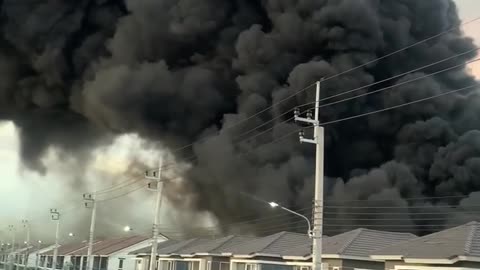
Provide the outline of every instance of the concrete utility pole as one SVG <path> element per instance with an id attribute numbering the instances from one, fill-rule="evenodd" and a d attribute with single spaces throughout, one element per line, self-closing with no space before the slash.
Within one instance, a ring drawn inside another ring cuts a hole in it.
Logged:
<path id="1" fill-rule="evenodd" d="M 93 268 L 93 255 L 92 257 L 93 249 L 94 233 L 95 229 L 96 209 L 96 202 L 93 194 L 84 194 L 83 197 L 85 201 L 85 207 L 88 208 L 92 208 L 91 221 L 89 235 L 89 239 L 87 253 L 87 270 L 92 270 Z"/>
<path id="2" fill-rule="evenodd" d="M 312 124 L 314 127 L 314 139 L 305 139 L 303 130 L 300 133 L 300 142 L 310 143 L 316 145 L 316 160 L 315 183 L 314 213 L 313 214 L 314 223 L 313 234 L 312 261 L 313 270 L 322 270 L 322 249 L 323 227 L 324 189 L 324 129 L 320 125 L 319 119 L 320 99 L 320 91 L 321 83 L 319 80 L 316 84 L 315 112 L 314 119 L 312 119 L 312 113 L 309 111 L 306 118 L 300 117 L 300 113 L 299 108 L 295 109 L 295 121 Z"/>
<path id="3" fill-rule="evenodd" d="M 38 248 L 36 252 L 35 268 L 35 270 L 38 270 L 39 257 L 39 253 L 41 248 L 42 241 L 40 240 L 38 240 Z"/>
<path id="4" fill-rule="evenodd" d="M 25 256 L 24 261 L 24 270 L 27 270 L 28 266 L 27 267 L 29 254 L 30 244 L 30 228 L 28 220 L 22 220 L 23 225 L 26 231 L 26 237 L 25 244 L 26 248 L 24 256 Z"/>
<path id="5" fill-rule="evenodd" d="M 156 270 L 156 265 L 158 238 L 159 231 L 158 227 L 159 223 L 159 212 L 161 207 L 163 194 L 163 190 L 161 174 L 162 170 L 163 162 L 163 156 L 160 156 L 159 163 L 158 171 L 153 171 L 153 176 L 150 176 L 148 170 L 145 174 L 145 178 L 149 180 L 154 180 L 156 183 L 156 200 L 154 214 L 153 228 L 152 243 L 151 254 L 150 259 L 149 270 Z M 151 188 L 150 183 L 148 188 Z"/>
<path id="6" fill-rule="evenodd" d="M 15 241 L 16 243 L 15 234 L 16 233 L 15 226 L 13 225 L 9 225 L 8 228 L 9 230 L 12 234 L 12 242 L 10 258 L 10 269 L 14 270 L 14 264 L 15 256 L 14 251 L 15 253 Z"/>
<path id="7" fill-rule="evenodd" d="M 55 241 L 55 245 L 53 253 L 52 265 L 52 269 L 57 269 L 58 247 L 59 249 L 59 239 L 60 219 L 60 213 L 56 210 L 58 209 L 50 209 L 51 217 L 53 221 L 56 221 Z"/>

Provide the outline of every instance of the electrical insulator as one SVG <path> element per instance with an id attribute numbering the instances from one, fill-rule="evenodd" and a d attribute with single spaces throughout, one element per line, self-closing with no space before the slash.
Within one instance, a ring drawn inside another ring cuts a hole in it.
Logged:
<path id="1" fill-rule="evenodd" d="M 312 119 L 313 118 L 313 114 L 311 110 L 308 110 L 307 113 L 307 117 L 308 119 Z"/>
<path id="2" fill-rule="evenodd" d="M 302 142 L 303 138 L 304 140 L 304 135 L 305 135 L 303 130 L 302 129 L 299 133 L 300 142 Z"/>
<path id="3" fill-rule="evenodd" d="M 294 115 L 295 117 L 299 117 L 300 114 L 300 110 L 297 106 L 294 110 Z"/>

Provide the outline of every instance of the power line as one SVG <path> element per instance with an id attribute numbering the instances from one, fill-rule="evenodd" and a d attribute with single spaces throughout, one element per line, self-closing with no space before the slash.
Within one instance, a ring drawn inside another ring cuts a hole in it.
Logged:
<path id="1" fill-rule="evenodd" d="M 454 55 L 426 65 L 416 68 L 388 78 L 378 81 L 356 88 L 346 91 L 341 91 L 340 93 L 328 96 L 321 99 L 319 101 L 323 101 L 335 98 L 344 95 L 363 89 L 395 79 L 421 70 L 447 61 L 457 57 L 465 55 L 479 50 L 480 48 L 478 47 L 473 48 L 473 49 Z M 457 66 L 461 66 L 467 64 L 465 63 L 462 64 Z"/>
<path id="2" fill-rule="evenodd" d="M 388 90 L 400 86 L 423 79 L 428 78 L 441 73 L 460 67 L 465 65 L 466 64 L 472 63 L 480 61 L 480 58 L 476 58 L 476 59 L 460 64 L 443 69 L 442 70 L 419 77 L 415 78 L 405 81 L 386 87 L 381 88 L 376 90 L 364 93 L 351 97 L 325 104 L 319 106 L 319 108 L 321 108 L 334 105 L 341 103 L 359 98 L 365 96 L 370 95 Z M 354 91 L 359 90 L 364 88 L 358 88 Z"/>
<path id="3" fill-rule="evenodd" d="M 463 26 L 467 25 L 480 20 L 480 16 L 473 19 L 462 23 L 458 25 L 439 33 L 424 39 L 382 56 L 352 68 L 336 74 L 326 78 L 323 80 L 326 81 L 338 77 L 353 71 L 369 65 L 404 51 L 439 37 L 449 33 L 458 29 Z M 293 94 L 288 96 L 258 112 L 230 126 L 228 126 L 222 129 L 221 132 L 224 132 L 240 125 L 269 110 L 274 107 L 302 93 L 310 88 L 316 84 L 311 84 L 297 91 Z M 186 149 L 192 146 L 196 143 L 214 138 L 212 134 L 210 134 L 202 138 L 198 139 L 191 143 L 177 148 L 171 151 L 172 153 L 176 153 Z M 220 134 L 220 132 L 217 132 L 216 135 Z"/>
<path id="4" fill-rule="evenodd" d="M 479 20 L 480 20 L 480 17 L 477 17 L 473 19 L 460 24 L 458 26 L 454 26 L 449 29 L 427 38 L 402 48 L 375 59 L 367 62 L 363 64 L 344 71 L 331 76 L 324 79 L 324 81 L 332 79 L 340 76 L 350 72 L 367 66 L 396 54 L 404 51 L 439 37 L 459 29 L 463 26 L 470 24 Z"/>
<path id="5" fill-rule="evenodd" d="M 331 121 L 320 123 L 320 125 L 324 125 L 322 126 L 333 124 L 358 118 L 374 114 L 392 110 L 395 109 L 403 107 L 422 102 L 433 99 L 451 94 L 473 88 L 474 87 L 479 86 L 479 84 L 474 84 L 469 86 L 449 91 L 439 94 L 425 98 L 420 99 L 409 102 L 394 106 L 383 109 L 377 110 L 370 112 L 362 114 Z"/>
<path id="6" fill-rule="evenodd" d="M 324 98 L 319 101 L 321 101 L 329 99 L 353 92 L 359 90 L 396 78 L 400 77 L 407 74 L 447 61 L 452 59 L 478 50 L 479 48 L 475 48 L 456 55 L 448 57 L 438 61 L 423 66 L 383 80 L 367 85 L 357 88 L 342 92 L 338 94 Z M 383 91 L 418 80 L 433 76 L 440 73 L 465 65 L 465 63 L 462 63 L 430 74 L 393 85 L 355 96 L 330 103 L 321 105 L 320 107 L 324 107 L 333 105 L 344 102 L 364 96 L 370 95 L 376 93 Z M 260 125 L 241 134 L 233 139 L 233 141 L 261 128 L 274 121 L 281 118 L 291 111 L 287 111 L 283 113 Z M 260 136 L 266 133 L 274 128 L 274 126 L 255 135 L 234 143 L 240 143 L 246 141 L 251 140 Z M 192 161 L 198 158 L 194 155 L 188 158 L 188 159 Z M 466 63 L 472 63 L 480 60 L 480 58 L 477 58 Z M 314 102 L 298 105 L 301 107 L 306 106 L 310 104 L 314 104 Z M 294 117 L 288 119 L 279 123 L 284 123 L 290 121 L 294 119 Z M 171 166 L 175 168 L 175 165 Z M 110 188 L 111 190 L 114 186 Z"/>
<path id="7" fill-rule="evenodd" d="M 479 214 L 480 212 L 480 211 L 476 211 L 470 210 L 472 211 L 457 211 L 453 212 L 449 211 L 437 212 L 324 212 L 325 215 L 378 215 L 386 215 L 384 216 L 393 215 L 411 215 L 409 216 L 416 215 L 441 215 L 462 214 Z"/>
<path id="8" fill-rule="evenodd" d="M 92 193 L 98 195 L 99 195 L 103 193 L 108 193 L 114 190 L 116 190 L 125 186 L 130 186 L 128 185 L 132 183 L 132 179 L 134 182 L 138 179 L 134 179 L 134 177 L 131 177 L 126 180 L 111 186 L 104 189 L 98 190 Z M 127 185 L 124 185 L 125 184 Z"/>
<path id="9" fill-rule="evenodd" d="M 420 206 L 416 205 L 418 206 L 326 206 L 323 208 L 338 209 L 421 209 L 442 208 L 463 208 L 476 207 L 480 207 L 480 205 L 468 205 L 464 206 L 456 205 L 457 206 L 449 205 L 428 205 Z"/>

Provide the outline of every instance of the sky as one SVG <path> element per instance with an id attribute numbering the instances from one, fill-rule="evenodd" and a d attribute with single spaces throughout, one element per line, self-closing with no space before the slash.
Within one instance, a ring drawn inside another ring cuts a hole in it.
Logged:
<path id="1" fill-rule="evenodd" d="M 79 181 L 77 176 L 72 175 L 67 172 L 75 166 L 75 161 L 59 157 L 53 150 L 46 158 L 46 162 L 53 168 L 45 175 L 40 175 L 23 169 L 19 159 L 19 143 L 15 127 L 11 122 L 0 123 L 0 227 L 0 241 L 9 241 L 5 230 L 12 220 L 16 220 L 17 230 L 21 234 L 20 219 L 29 219 L 38 232 L 53 227 L 48 211 L 52 208 L 57 208 L 61 210 L 70 209 L 65 223 L 62 227 L 61 235 L 66 236 L 72 229 L 80 238 L 88 233 L 80 228 L 84 225 L 76 223 L 78 219 L 88 220 L 88 211 L 82 207 L 81 194 L 91 189 L 100 189 L 108 187 L 110 181 L 95 181 L 107 175 L 120 174 L 128 165 L 127 160 L 132 159 L 132 153 L 143 149 L 141 140 L 133 135 L 122 136 L 111 146 L 99 150 L 92 165 L 96 169 L 84 175 L 85 179 L 92 180 L 84 185 L 77 186 L 71 184 Z M 148 210 L 153 206 L 153 196 L 148 191 L 131 194 L 125 204 L 135 204 L 139 210 L 134 212 L 112 217 L 113 227 L 117 226 L 119 234 L 123 225 L 130 225 L 135 229 L 135 225 L 148 224 L 151 214 Z M 464 20 L 470 20 L 480 15 L 480 0 L 456 0 L 461 16 Z M 480 44 L 480 25 L 473 23 L 463 30 Z M 148 163 L 154 163 L 155 154 L 143 151 L 134 158 L 139 158 Z M 173 217 L 180 215 L 166 210 L 162 213 L 167 223 L 174 226 Z M 480 78 L 480 64 L 476 63 L 470 67 L 476 76 Z M 211 224 L 210 218 L 205 219 L 205 224 Z M 142 228 L 136 231 L 143 232 L 150 228 Z M 101 182 L 101 186 L 92 186 L 96 182 Z M 128 179 L 115 179 L 115 181 L 124 181 Z M 111 205 L 118 204 L 115 200 Z M 53 231 L 49 234 L 53 236 Z"/>
<path id="2" fill-rule="evenodd" d="M 457 6 L 458 6 L 461 18 L 466 21 L 471 20 L 479 16 L 480 6 L 480 0 L 456 0 Z M 475 39 L 476 43 L 480 45 L 480 27 L 477 23 L 473 23 L 466 26 L 464 30 L 466 34 Z M 480 77 L 480 62 L 475 62 L 469 67 L 472 69 L 472 73 L 479 77 Z"/>

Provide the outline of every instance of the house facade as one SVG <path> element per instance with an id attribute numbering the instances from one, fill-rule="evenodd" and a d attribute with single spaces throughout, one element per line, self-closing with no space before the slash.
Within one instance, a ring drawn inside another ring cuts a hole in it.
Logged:
<path id="1" fill-rule="evenodd" d="M 14 258 L 14 269 L 23 269 L 26 261 L 29 269 L 36 268 L 42 270 L 62 269 L 69 270 L 86 270 L 87 266 L 87 260 L 88 242 L 81 243 L 75 243 L 59 246 L 57 256 L 57 266 L 53 267 L 53 262 L 54 246 L 38 248 L 32 248 L 28 250 L 19 249 L 14 252 L 15 256 L 11 256 L 12 253 L 7 251 L 0 254 L 0 266 L 10 266 L 10 258 Z M 151 245 L 150 238 L 142 236 L 131 236 L 113 239 L 98 240 L 94 243 L 92 252 L 93 256 L 93 270 L 134 270 L 136 267 L 135 255 L 128 255 L 131 251 Z M 167 239 L 161 236 L 159 241 L 164 241 Z M 28 253 L 28 260 L 25 260 L 26 256 Z"/>
<path id="2" fill-rule="evenodd" d="M 229 236 L 217 239 L 206 239 L 198 238 L 176 242 L 170 241 L 158 245 L 158 270 L 311 270 L 311 240 L 307 235 L 288 232 L 281 232 L 264 237 Z M 330 237 L 325 237 L 323 241 L 323 267 L 330 270 L 355 269 L 384 270 L 385 266 L 384 261 L 369 257 L 373 251 L 415 238 L 416 236 L 406 233 L 396 233 L 361 229 Z M 137 261 L 142 261 L 135 270 L 148 270 L 148 261 L 150 257 L 150 248 L 133 252 L 137 257 Z"/>
<path id="3" fill-rule="evenodd" d="M 480 223 L 476 222 L 472 222 L 467 224 L 442 231 L 411 240 L 376 251 L 371 256 L 371 258 L 384 261 L 386 270 L 467 270 L 480 269 Z"/>
<path id="4" fill-rule="evenodd" d="M 352 231 L 347 232 L 330 237 L 324 238 L 322 246 L 322 260 L 325 269 L 359 269 L 384 270 L 384 261 L 371 258 L 370 255 L 377 250 L 384 248 L 413 239 L 418 237 L 409 233 L 402 233 L 373 230 L 360 228 Z M 311 245 L 298 246 L 286 251 L 286 255 L 282 257 L 285 259 L 302 261 L 306 260 L 311 261 Z"/>

